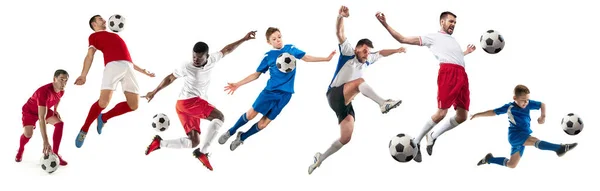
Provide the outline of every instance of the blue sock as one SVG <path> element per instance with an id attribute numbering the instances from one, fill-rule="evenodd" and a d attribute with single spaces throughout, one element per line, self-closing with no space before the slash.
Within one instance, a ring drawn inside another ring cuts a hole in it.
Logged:
<path id="1" fill-rule="evenodd" d="M 506 166 L 506 164 L 508 161 L 508 159 L 504 157 L 494 157 L 492 158 L 487 162 L 491 164 L 496 164 L 502 166 Z"/>
<path id="2" fill-rule="evenodd" d="M 535 147 L 541 150 L 544 150 L 557 151 L 561 146 L 557 144 L 550 143 L 545 141 L 540 140 L 535 143 Z"/>
<path id="3" fill-rule="evenodd" d="M 255 123 L 248 131 L 242 134 L 241 135 L 241 140 L 244 141 L 249 137 L 255 134 L 261 130 L 258 127 L 258 123 Z"/>
<path id="4" fill-rule="evenodd" d="M 246 113 L 244 113 L 238 120 L 233 127 L 228 130 L 230 135 L 233 135 L 237 130 L 248 122 L 248 120 L 246 116 Z"/>

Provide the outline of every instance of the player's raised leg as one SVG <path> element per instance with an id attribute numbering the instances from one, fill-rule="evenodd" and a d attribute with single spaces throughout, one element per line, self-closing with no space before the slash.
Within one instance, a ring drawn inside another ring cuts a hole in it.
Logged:
<path id="1" fill-rule="evenodd" d="M 525 144 L 527 146 L 534 146 L 539 149 L 541 150 L 554 151 L 560 157 L 567 153 L 569 151 L 573 149 L 578 145 L 577 143 L 563 144 L 559 144 L 551 143 L 546 141 L 540 140 L 537 138 L 533 136 L 529 137 Z"/>
<path id="2" fill-rule="evenodd" d="M 98 116 L 97 125 L 97 130 L 98 134 L 101 134 L 105 123 L 110 119 L 114 117 L 122 115 L 129 112 L 137 110 L 139 102 L 139 87 L 133 69 L 133 64 L 125 61 L 114 62 L 113 64 L 115 68 L 119 66 L 118 71 L 123 71 L 123 73 L 118 76 L 123 76 L 120 82 L 124 93 L 126 98 L 126 102 L 120 102 L 113 108 L 107 112 Z"/>
<path id="3" fill-rule="evenodd" d="M 112 97 L 113 91 L 114 90 L 104 89 L 101 91 L 99 99 L 93 104 L 92 105 L 90 109 L 87 117 L 76 139 L 76 147 L 80 148 L 83 144 L 90 126 L 96 120 L 98 116 L 102 111 L 103 109 L 107 107 Z"/>
<path id="4" fill-rule="evenodd" d="M 249 121 L 254 119 L 258 114 L 259 113 L 253 109 L 255 108 L 250 108 L 246 113 L 242 114 L 234 125 L 220 136 L 218 140 L 218 143 L 222 145 L 225 144 L 228 139 L 240 128 L 249 122 Z"/>
<path id="5" fill-rule="evenodd" d="M 346 104 L 347 103 L 351 102 L 358 93 L 359 92 L 365 96 L 369 98 L 379 105 L 382 113 L 387 113 L 391 110 L 399 106 L 403 102 L 400 100 L 385 99 L 380 96 L 368 85 L 363 78 L 358 78 L 358 79 L 348 82 L 344 84 L 344 95 L 355 95 L 351 98 L 346 100 Z"/>

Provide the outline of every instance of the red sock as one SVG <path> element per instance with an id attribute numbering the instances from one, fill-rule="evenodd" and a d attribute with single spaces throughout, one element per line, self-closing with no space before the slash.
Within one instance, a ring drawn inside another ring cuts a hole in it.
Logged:
<path id="1" fill-rule="evenodd" d="M 103 114 L 102 118 L 103 122 L 105 122 L 112 118 L 129 112 L 132 111 L 127 102 L 120 102 L 113 108 L 104 114 Z"/>
<path id="2" fill-rule="evenodd" d="M 90 126 L 98 117 L 104 108 L 101 108 L 98 103 L 99 102 L 95 102 L 91 107 L 87 117 L 84 124 L 81 129 L 82 131 L 87 132 L 88 132 Z"/>
<path id="3" fill-rule="evenodd" d="M 53 135 L 53 146 L 52 144 L 53 152 L 56 154 L 58 154 L 59 149 L 62 137 L 63 131 L 63 127 L 64 123 L 62 122 L 58 122 L 60 123 L 57 123 L 53 126 L 55 127 Z"/>
<path id="4" fill-rule="evenodd" d="M 22 134 L 20 138 L 20 146 L 18 152 L 21 153 L 23 152 L 24 148 L 25 145 L 29 142 L 30 138 L 24 136 L 26 135 Z"/>

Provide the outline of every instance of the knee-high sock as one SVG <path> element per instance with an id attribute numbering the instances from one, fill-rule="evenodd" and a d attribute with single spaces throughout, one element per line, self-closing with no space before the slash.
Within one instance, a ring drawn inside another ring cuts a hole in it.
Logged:
<path id="1" fill-rule="evenodd" d="M 23 133 L 20 138 L 20 145 L 18 151 L 18 153 L 23 153 L 25 145 L 28 143 L 31 138 L 32 137 L 26 137 Z"/>
<path id="2" fill-rule="evenodd" d="M 419 134 L 415 137 L 414 142 L 415 144 L 419 144 L 423 138 L 437 123 L 435 123 L 430 117 L 424 126 Z"/>
<path id="3" fill-rule="evenodd" d="M 219 131 L 219 130 L 223 124 L 223 121 L 219 119 L 213 119 L 210 123 L 204 144 L 202 147 L 201 152 L 206 154 L 208 151 L 208 149 L 214 139 Z"/>
<path id="4" fill-rule="evenodd" d="M 258 128 L 258 122 L 256 123 L 246 132 L 241 134 L 241 141 L 245 141 L 246 139 L 260 131 L 262 130 Z"/>
<path id="5" fill-rule="evenodd" d="M 100 106 L 97 100 L 91 107 L 89 111 L 88 115 L 81 129 L 81 131 L 86 132 L 88 132 L 90 126 L 98 117 L 104 108 L 100 107 Z"/>
<path id="6" fill-rule="evenodd" d="M 247 116 L 245 112 L 244 114 L 242 114 L 236 123 L 235 123 L 233 127 L 228 130 L 229 134 L 232 135 L 241 127 L 246 124 L 249 120 L 248 121 Z"/>
<path id="7" fill-rule="evenodd" d="M 508 159 L 504 157 L 493 157 L 495 158 L 491 158 L 488 162 L 490 164 L 496 164 L 502 166 L 506 166 L 506 165 L 509 160 L 510 159 Z"/>
<path id="8" fill-rule="evenodd" d="M 433 132 L 432 134 L 432 138 L 435 139 L 439 137 L 441 135 L 449 130 L 450 130 L 458 126 L 459 124 L 456 120 L 456 116 L 454 116 L 444 122 L 440 127 L 439 130 Z"/>
<path id="9" fill-rule="evenodd" d="M 102 118 L 103 122 L 107 122 L 110 119 L 117 116 L 127 113 L 132 111 L 132 110 L 129 106 L 126 101 L 118 103 L 114 108 L 113 108 L 103 115 Z"/>
<path id="10" fill-rule="evenodd" d="M 541 150 L 544 150 L 555 151 L 559 150 L 561 146 L 558 144 L 550 143 L 545 141 L 539 140 L 533 145 L 537 148 Z"/>
<path id="11" fill-rule="evenodd" d="M 173 148 L 177 149 L 184 148 L 192 148 L 192 141 L 187 137 L 183 137 L 178 139 L 162 140 L 160 144 L 161 148 Z"/>
<path id="12" fill-rule="evenodd" d="M 377 94 L 375 92 L 365 81 L 358 86 L 359 91 L 365 96 L 369 98 L 378 104 L 382 106 L 385 101 L 385 99 L 384 99 Z"/>
<path id="13" fill-rule="evenodd" d="M 323 161 L 327 158 L 341 149 L 344 145 L 339 140 L 334 141 L 331 145 L 321 156 L 320 160 Z"/>
<path id="14" fill-rule="evenodd" d="M 63 128 L 64 124 L 63 122 L 59 122 L 55 124 L 54 123 L 53 141 L 52 148 L 54 153 L 57 154 L 58 154 L 63 132 Z"/>

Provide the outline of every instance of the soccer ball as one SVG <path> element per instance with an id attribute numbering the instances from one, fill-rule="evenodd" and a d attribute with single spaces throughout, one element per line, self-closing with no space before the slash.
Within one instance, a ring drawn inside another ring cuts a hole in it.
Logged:
<path id="1" fill-rule="evenodd" d="M 154 115 L 152 125 L 153 129 L 159 132 L 163 132 L 167 130 L 168 129 L 170 125 L 170 121 L 167 115 L 162 113 L 157 113 L 159 114 Z"/>
<path id="2" fill-rule="evenodd" d="M 487 31 L 481 35 L 480 40 L 481 46 L 482 48 L 486 53 L 493 54 L 499 53 L 504 48 L 505 42 L 503 36 L 497 31 L 493 30 L 489 30 Z"/>
<path id="3" fill-rule="evenodd" d="M 393 137 L 389 142 L 389 150 L 392 157 L 394 159 L 399 162 L 408 162 L 412 160 L 417 153 L 417 149 L 415 144 L 412 141 L 412 137 L 408 135 L 401 133 Z"/>
<path id="4" fill-rule="evenodd" d="M 578 135 L 582 130 L 584 126 L 581 118 L 576 114 L 572 113 L 568 113 L 561 121 L 561 124 L 563 131 L 569 135 Z"/>
<path id="5" fill-rule="evenodd" d="M 113 31 L 114 32 L 120 32 L 125 29 L 124 28 L 125 23 L 125 19 L 122 15 L 118 14 L 114 14 L 109 18 L 108 23 L 109 29 Z"/>
<path id="6" fill-rule="evenodd" d="M 42 156 L 41 161 L 41 168 L 46 172 L 50 174 L 56 171 L 59 167 L 59 161 L 58 156 L 52 153 L 52 154 Z"/>
<path id="7" fill-rule="evenodd" d="M 276 61 L 276 65 L 279 70 L 284 73 L 288 73 L 294 70 L 296 66 L 296 58 L 290 54 L 288 53 L 283 53 L 279 55 Z"/>

